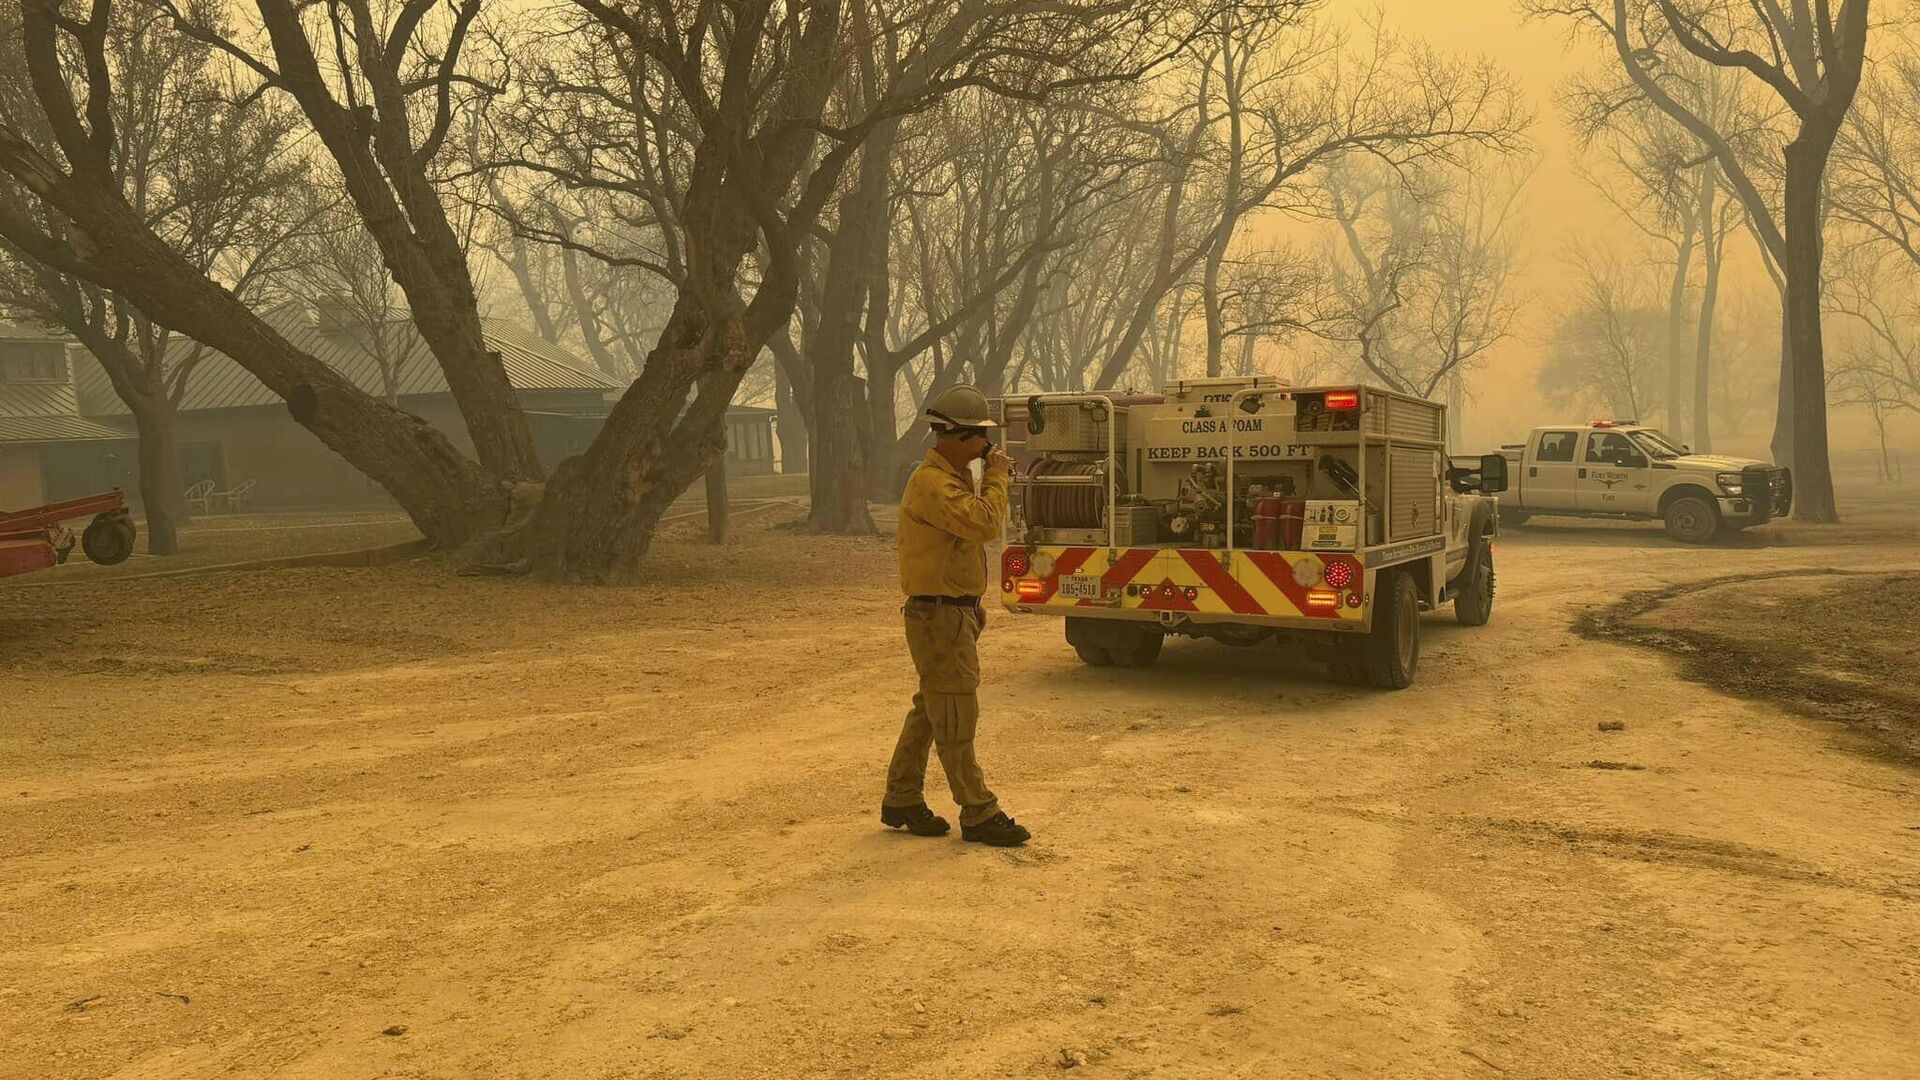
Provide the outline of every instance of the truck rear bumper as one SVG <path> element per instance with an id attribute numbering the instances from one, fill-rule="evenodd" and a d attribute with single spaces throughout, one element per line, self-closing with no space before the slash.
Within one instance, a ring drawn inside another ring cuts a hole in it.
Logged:
<path id="1" fill-rule="evenodd" d="M 1298 629 L 1359 629 L 1367 623 L 1367 598 L 1375 576 L 1354 554 L 1281 551 L 1157 548 L 1116 548 L 1040 545 L 1011 547 L 1003 554 L 1000 586 L 1004 605 L 1013 612 L 1157 623 L 1163 627 L 1223 623 Z"/>
<path id="2" fill-rule="evenodd" d="M 1278 630 L 1363 633 L 1368 628 L 1364 617 L 1336 619 L 1278 616 L 1265 616 L 1177 611 L 1166 611 L 1098 606 L 1069 608 L 1026 605 L 1010 600 L 1004 603 L 1006 611 L 1019 614 L 1048 615 L 1076 620 L 1084 619 L 1154 625 L 1167 629 L 1188 626 L 1255 626 Z"/>

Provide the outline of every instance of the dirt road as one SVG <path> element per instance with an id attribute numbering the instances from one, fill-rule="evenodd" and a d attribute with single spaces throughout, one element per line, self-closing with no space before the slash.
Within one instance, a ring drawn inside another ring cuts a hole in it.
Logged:
<path id="1" fill-rule="evenodd" d="M 3 590 L 0 597 L 0 1075 L 11 1078 L 732 1077 L 1261 1077 L 1914 1077 L 1920 1069 L 1920 786 L 1910 768 L 1845 749 L 1824 726 L 1682 680 L 1657 653 L 1579 639 L 1569 628 L 1582 609 L 1625 592 L 1734 570 L 1826 566 L 1838 559 L 1920 568 L 1920 550 L 1876 534 L 1746 545 L 1711 556 L 1648 532 L 1546 528 L 1504 540 L 1494 623 L 1474 632 L 1429 615 L 1419 685 L 1399 694 L 1336 688 L 1281 652 L 1175 641 L 1152 672 L 1081 668 L 1048 620 L 995 615 L 982 648 L 990 674 L 983 756 L 996 789 L 1037 840 L 1013 853 L 884 833 L 875 821 L 881 774 L 909 689 L 886 543 L 751 533 L 721 554 L 666 544 L 657 585 L 631 590 L 545 590 L 519 582 L 454 578 L 427 564 Z"/>

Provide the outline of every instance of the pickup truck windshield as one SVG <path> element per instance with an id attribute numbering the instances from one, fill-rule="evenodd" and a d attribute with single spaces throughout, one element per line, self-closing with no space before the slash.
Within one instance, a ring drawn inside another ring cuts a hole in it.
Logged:
<path id="1" fill-rule="evenodd" d="M 1657 430 L 1647 429 L 1629 433 L 1637 445 L 1653 459 L 1662 460 L 1677 458 L 1685 452 L 1682 448 L 1673 443 Z"/>

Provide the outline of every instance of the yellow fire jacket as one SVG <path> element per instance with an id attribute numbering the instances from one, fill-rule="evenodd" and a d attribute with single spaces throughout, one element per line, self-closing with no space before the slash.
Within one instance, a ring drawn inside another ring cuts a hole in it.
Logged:
<path id="1" fill-rule="evenodd" d="M 987 587 L 986 545 L 999 537 L 1007 513 L 1009 478 L 1004 470 L 989 469 L 985 474 L 981 494 L 975 494 L 969 476 L 957 470 L 935 450 L 931 450 L 911 475 L 900 503 L 898 532 L 901 587 L 906 595 L 981 596 Z"/>

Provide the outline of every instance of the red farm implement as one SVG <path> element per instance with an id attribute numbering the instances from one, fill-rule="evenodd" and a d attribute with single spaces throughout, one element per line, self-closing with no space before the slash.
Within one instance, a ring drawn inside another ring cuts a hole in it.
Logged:
<path id="1" fill-rule="evenodd" d="M 111 565 L 125 561 L 133 552 L 137 532 L 121 491 L 117 490 L 13 512 L 0 512 L 0 577 L 49 568 L 65 561 L 76 542 L 74 534 L 61 523 L 93 516 L 77 540 L 87 557 L 96 564 Z"/>

